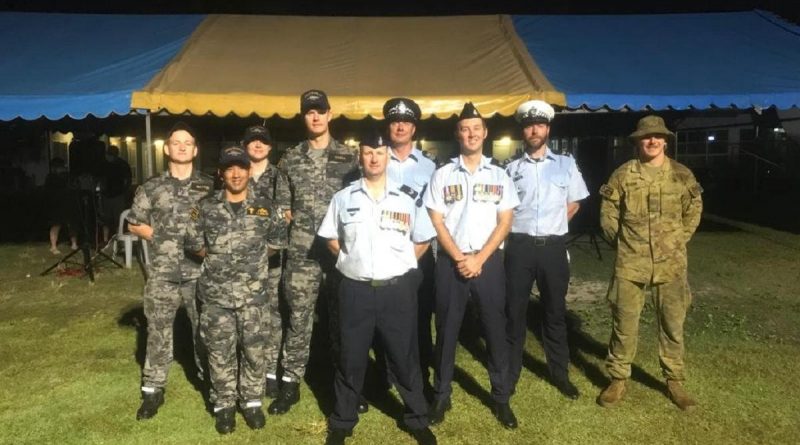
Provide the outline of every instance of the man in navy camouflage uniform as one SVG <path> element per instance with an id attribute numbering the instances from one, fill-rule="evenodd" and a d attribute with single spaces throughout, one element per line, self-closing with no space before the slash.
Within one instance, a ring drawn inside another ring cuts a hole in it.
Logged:
<path id="1" fill-rule="evenodd" d="M 143 302 L 148 331 L 146 353 L 142 379 L 142 403 L 137 412 L 137 420 L 152 418 L 164 402 L 164 390 L 169 366 L 173 358 L 173 327 L 176 311 L 182 304 L 190 320 L 193 332 L 195 358 L 198 374 L 202 377 L 202 366 L 199 351 L 201 347 L 198 337 L 198 312 L 195 296 L 197 279 L 200 273 L 200 258 L 185 253 L 184 244 L 185 232 L 190 221 L 189 210 L 200 200 L 212 191 L 213 179 L 192 168 L 198 149 L 193 131 L 188 125 L 179 122 L 169 132 L 164 147 L 164 154 L 169 158 L 168 169 L 161 175 L 151 178 L 137 189 L 131 210 L 127 218 L 132 233 L 150 242 L 150 263 L 147 267 L 147 280 L 145 284 Z"/>
<path id="2" fill-rule="evenodd" d="M 264 272 L 267 268 L 274 241 L 280 238 L 285 222 L 283 218 L 275 209 L 271 200 L 248 191 L 250 160 L 244 150 L 235 145 L 222 150 L 218 164 L 225 188 L 215 196 L 204 199 L 190 212 L 192 221 L 187 230 L 187 247 L 205 256 L 202 275 L 199 280 L 199 294 L 203 304 L 200 323 L 202 336 L 207 349 L 211 384 L 211 400 L 214 405 L 217 431 L 221 434 L 231 433 L 235 426 L 235 411 L 237 399 L 246 422 L 251 429 L 261 429 L 266 421 L 260 405 L 265 368 L 264 355 L 265 332 L 263 319 L 266 315 L 267 301 L 272 298 Z"/>
<path id="3" fill-rule="evenodd" d="M 300 399 L 299 382 L 304 376 L 308 358 L 316 303 L 319 295 L 326 295 L 335 271 L 324 241 L 316 235 L 331 199 L 336 191 L 340 190 L 357 171 L 357 157 L 350 149 L 332 138 L 328 127 L 332 116 L 327 96 L 321 90 L 309 90 L 301 95 L 300 106 L 306 128 L 308 139 L 288 150 L 278 164 L 278 168 L 289 177 L 288 187 L 279 185 L 276 191 L 276 204 L 291 222 L 285 280 L 287 303 L 289 313 L 283 346 L 282 365 L 283 371 L 282 382 L 278 398 L 267 408 L 271 414 L 284 414 Z M 336 316 L 328 315 L 329 321 L 334 321 Z M 334 338 L 331 346 L 335 349 L 336 342 Z M 329 310 L 334 308 L 334 304 L 328 304 Z"/>

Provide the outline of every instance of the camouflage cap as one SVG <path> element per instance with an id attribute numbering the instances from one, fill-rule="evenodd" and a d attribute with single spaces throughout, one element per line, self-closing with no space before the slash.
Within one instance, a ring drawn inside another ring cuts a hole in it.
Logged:
<path id="1" fill-rule="evenodd" d="M 661 117 L 654 115 L 649 115 L 640 119 L 637 124 L 637 129 L 629 135 L 630 139 L 635 140 L 650 135 L 659 135 L 671 137 L 674 137 L 674 133 L 666 128 L 664 121 Z"/>

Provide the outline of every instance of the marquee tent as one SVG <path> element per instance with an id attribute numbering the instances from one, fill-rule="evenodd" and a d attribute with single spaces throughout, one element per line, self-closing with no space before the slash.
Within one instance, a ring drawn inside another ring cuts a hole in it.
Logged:
<path id="1" fill-rule="evenodd" d="M 517 36 L 509 16 L 471 16 L 390 18 L 370 17 L 300 17 L 211 15 L 200 25 L 179 55 L 143 89 L 134 93 L 131 107 L 182 113 L 225 115 L 229 114 L 292 117 L 298 113 L 300 93 L 313 87 L 328 92 L 334 114 L 351 118 L 380 117 L 383 103 L 391 96 L 411 96 L 419 103 L 424 114 L 445 118 L 458 113 L 466 100 L 472 100 L 482 113 L 511 115 L 520 103 L 535 97 L 563 106 L 564 98 L 541 73 Z"/>
<path id="2" fill-rule="evenodd" d="M 131 112 L 130 103 L 131 93 L 145 85 L 175 55 L 204 16 L 154 16 L 20 13 L 0 13 L 0 41 L 5 42 L 6 48 L 0 60 L 0 120 L 12 120 L 16 118 L 32 120 L 44 117 L 55 121 L 65 117 L 80 119 L 90 114 L 100 118 L 113 114 L 127 114 Z"/>

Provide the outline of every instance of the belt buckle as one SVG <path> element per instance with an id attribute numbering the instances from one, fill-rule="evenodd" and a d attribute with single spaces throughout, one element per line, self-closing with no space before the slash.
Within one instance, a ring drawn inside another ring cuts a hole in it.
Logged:
<path id="1" fill-rule="evenodd" d="M 539 236 L 541 237 L 534 237 L 534 245 L 537 246 L 544 246 L 546 245 L 547 237 L 543 236 Z"/>

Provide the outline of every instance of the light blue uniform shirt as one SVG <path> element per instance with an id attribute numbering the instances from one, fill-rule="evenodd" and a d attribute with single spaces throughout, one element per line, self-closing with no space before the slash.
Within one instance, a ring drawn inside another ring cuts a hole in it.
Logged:
<path id="1" fill-rule="evenodd" d="M 525 153 L 519 158 L 509 163 L 506 168 L 515 186 L 520 203 L 515 209 L 511 232 L 527 234 L 533 236 L 562 235 L 568 233 L 567 203 L 579 201 L 590 195 L 573 157 L 555 154 L 546 146 L 544 158 L 536 160 Z"/>
<path id="2" fill-rule="evenodd" d="M 339 240 L 340 252 L 337 258 L 336 267 L 344 276 L 356 280 L 386 280 L 401 275 L 418 266 L 413 243 L 424 243 L 434 238 L 436 234 L 425 208 L 408 194 L 400 191 L 400 185 L 387 178 L 386 191 L 381 199 L 375 200 L 369 195 L 363 179 L 354 182 L 334 195 L 317 234 L 323 238 Z"/>
<path id="3" fill-rule="evenodd" d="M 443 215 L 446 228 L 461 252 L 467 253 L 480 250 L 488 240 L 497 223 L 497 213 L 514 208 L 520 204 L 511 179 L 503 169 L 492 164 L 490 158 L 483 156 L 477 169 L 472 174 L 463 166 L 461 155 L 435 171 L 428 190 L 423 199 L 426 207 Z"/>
<path id="4" fill-rule="evenodd" d="M 390 153 L 390 160 L 387 169 L 388 178 L 393 182 L 398 184 L 406 185 L 421 195 L 427 187 L 436 168 L 435 163 L 429 159 L 418 149 L 414 148 L 409 155 L 404 161 L 400 161 L 395 155 L 392 149 Z"/>

